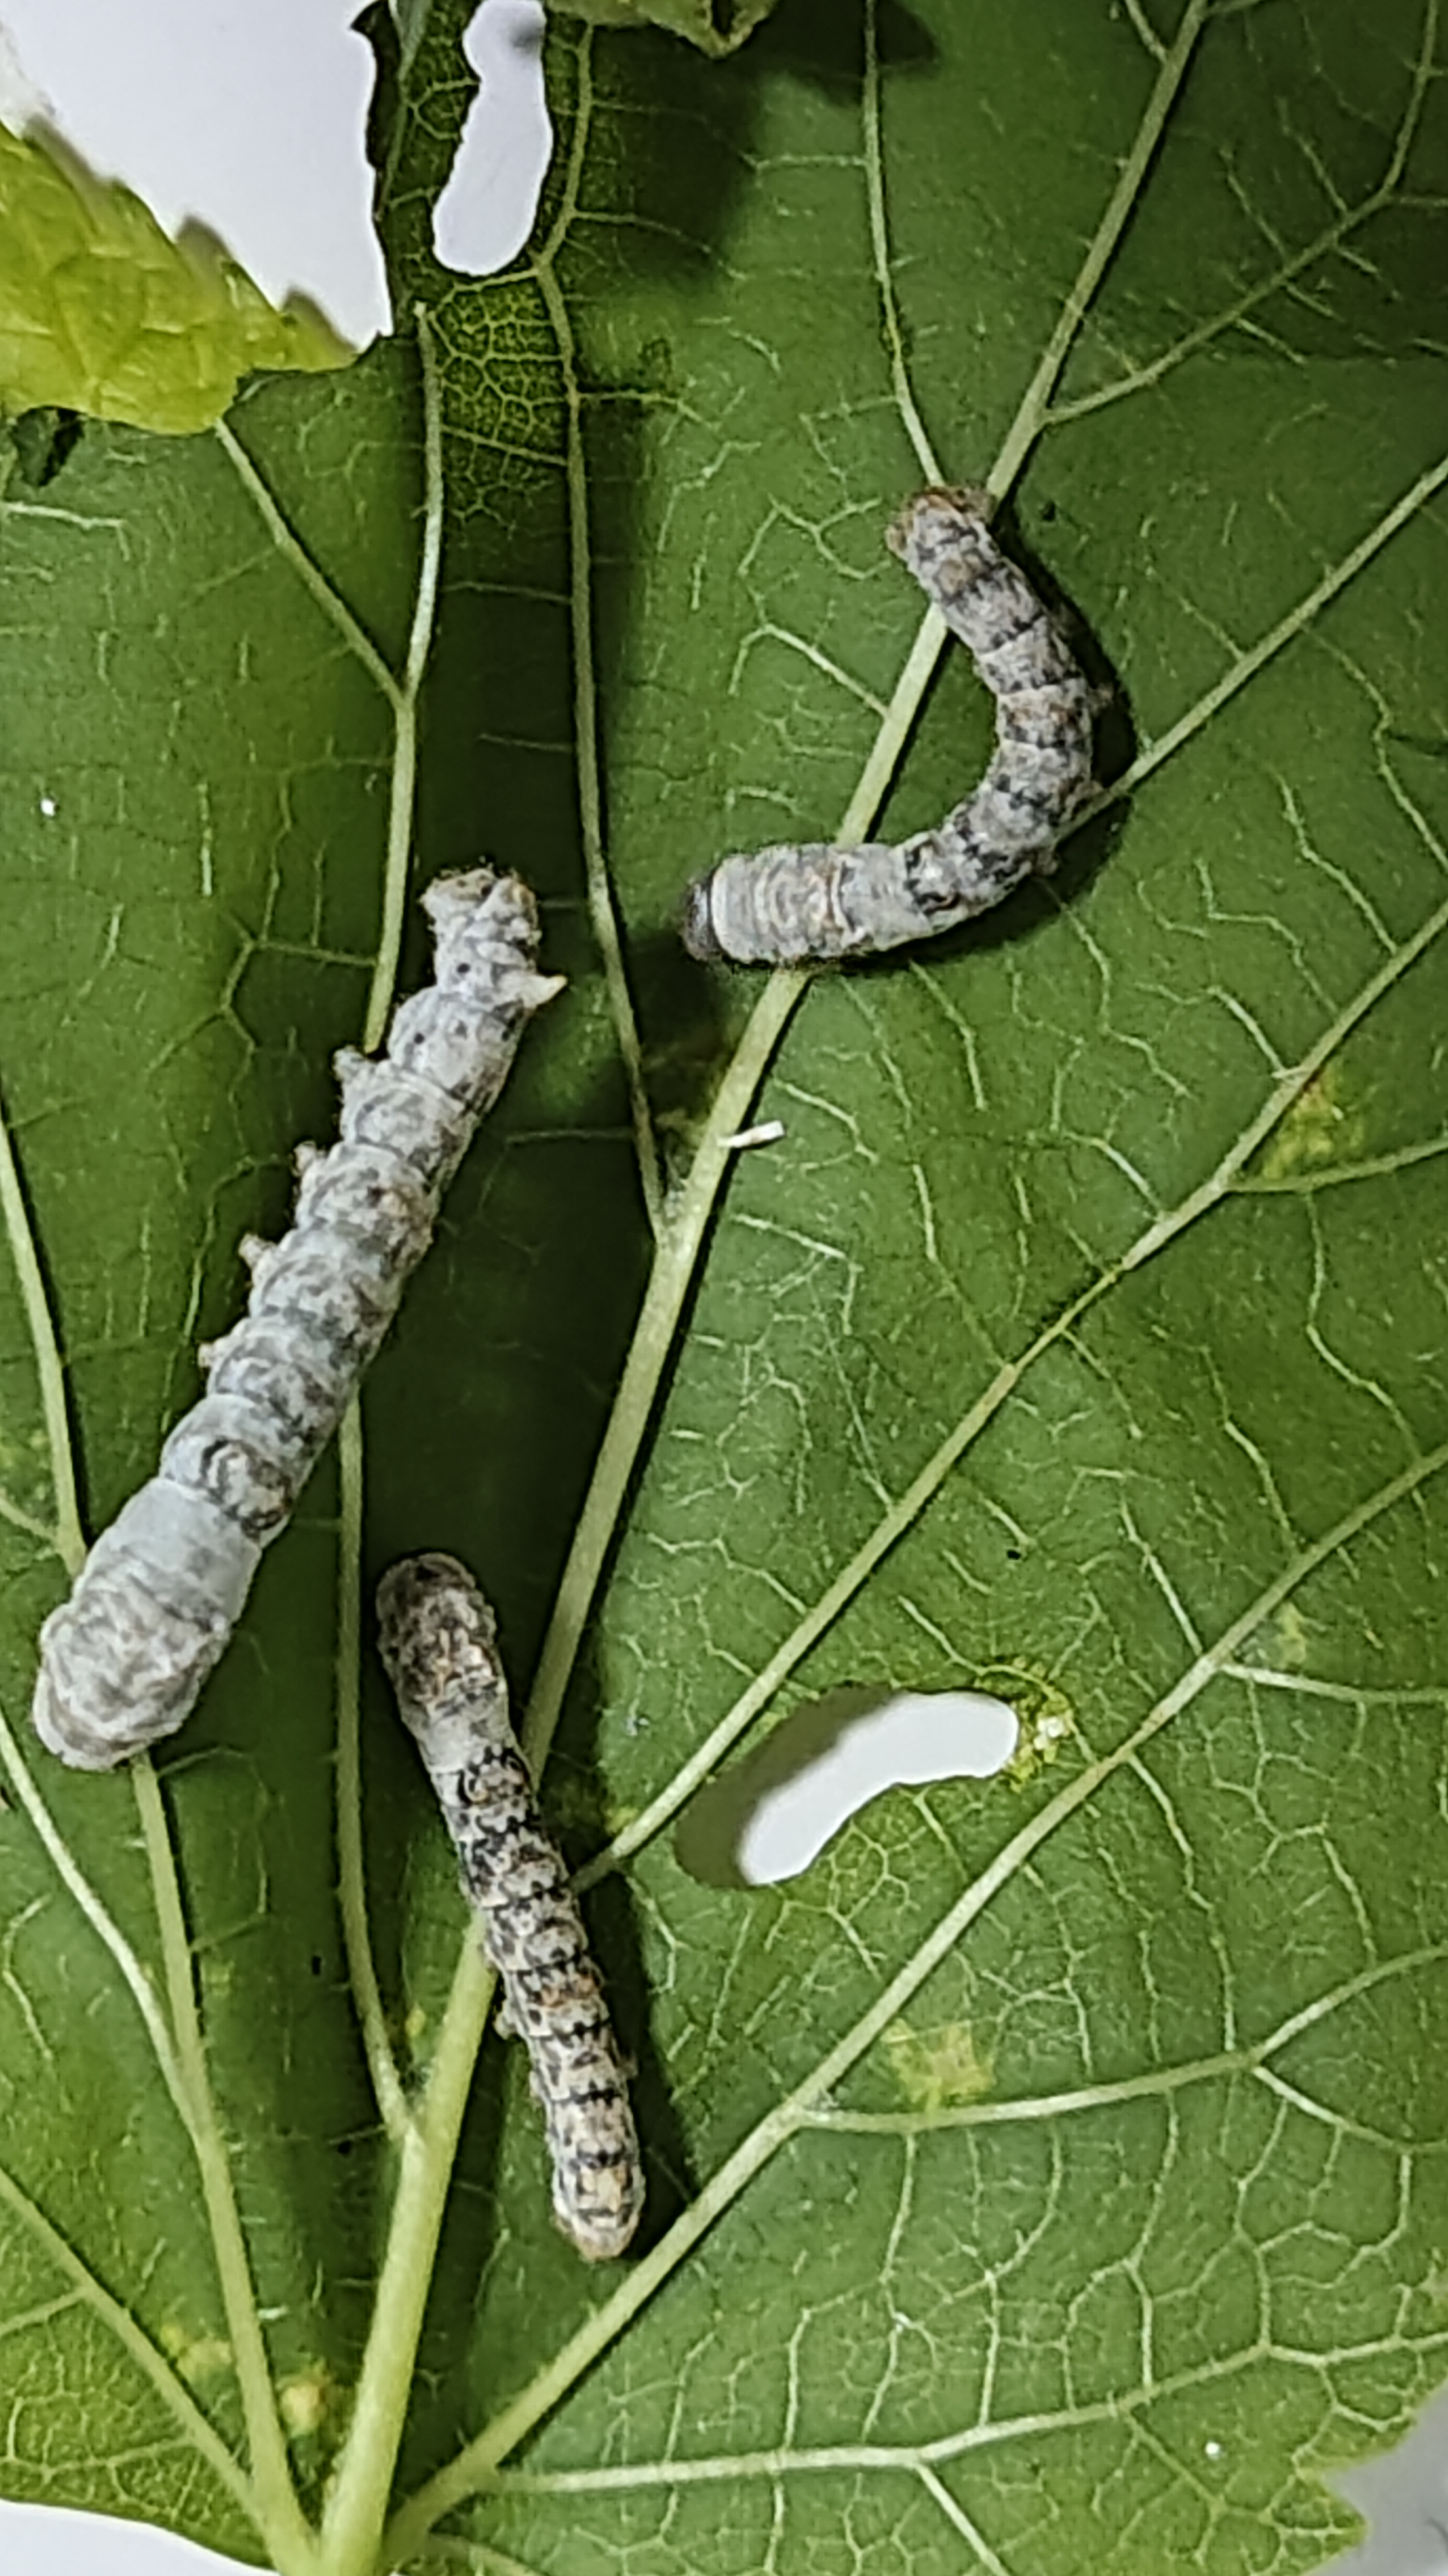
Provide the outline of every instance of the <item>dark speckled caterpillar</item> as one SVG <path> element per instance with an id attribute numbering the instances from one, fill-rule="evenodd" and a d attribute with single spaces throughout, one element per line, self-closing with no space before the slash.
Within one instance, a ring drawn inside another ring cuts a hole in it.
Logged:
<path id="1" fill-rule="evenodd" d="M 422 897 L 436 940 L 436 980 L 398 1008 L 380 1058 L 339 1053 L 340 1140 L 329 1149 L 299 1148 L 300 1185 L 292 1225 L 277 1245 L 243 1242 L 253 1281 L 247 1312 L 233 1330 L 201 1354 L 209 1389 L 166 1438 L 157 1474 L 134 1494 L 89 1553 L 69 1598 L 44 1623 L 32 1717 L 43 1742 L 70 1766 L 102 1771 L 181 1726 L 229 1640 L 265 1547 L 285 1528 L 299 1493 L 394 1317 L 405 1282 L 430 1243 L 442 1191 L 505 1081 L 527 1018 L 561 986 L 536 974 L 537 918 L 531 893 L 517 880 L 481 868 L 437 880 Z"/>
<path id="2" fill-rule="evenodd" d="M 783 845 L 725 858 L 691 886 L 685 901 L 682 937 L 693 955 L 752 963 L 824 961 L 880 951 L 939 933 L 998 904 L 1028 874 L 1049 864 L 1050 852 L 1090 789 L 1094 693 L 1054 622 L 1019 568 L 1002 555 L 989 532 L 990 499 L 984 491 L 929 489 L 911 499 L 886 536 L 968 651 L 996 702 L 996 751 L 980 785 L 940 826 L 897 845 Z"/>
<path id="3" fill-rule="evenodd" d="M 379 1645 L 404 1720 L 418 1745 L 458 1855 L 464 1893 L 481 1918 L 485 1948 L 503 1983 L 507 2023 L 527 2044 L 553 2166 L 553 2207 L 558 2224 L 582 2254 L 594 2261 L 621 2255 L 636 2229 L 645 2188 L 627 2086 L 599 1977 L 562 1861 L 538 1814 L 529 1773 L 513 1733 L 493 1614 L 465 1566 L 445 1554 L 429 1553 L 401 1561 L 385 1574 L 378 1592 Z"/>

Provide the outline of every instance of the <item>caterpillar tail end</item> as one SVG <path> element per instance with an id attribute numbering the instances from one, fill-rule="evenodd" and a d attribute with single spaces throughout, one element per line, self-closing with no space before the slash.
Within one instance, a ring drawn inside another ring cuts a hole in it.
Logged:
<path id="1" fill-rule="evenodd" d="M 584 2224 L 576 2219 L 560 2217 L 555 2210 L 555 2223 L 566 2240 L 586 2262 L 597 2263 L 617 2261 L 626 2253 L 637 2228 L 638 2213 L 616 2221 L 611 2219 L 599 2224 Z"/>
<path id="2" fill-rule="evenodd" d="M 74 1725 L 63 1694 L 58 1693 L 52 1675 L 43 1662 L 34 1689 L 30 1715 L 34 1731 L 46 1751 L 70 1768 L 92 1771 L 111 1770 L 119 1758 L 105 1741 L 97 1739 L 84 1724 Z"/>
<path id="3" fill-rule="evenodd" d="M 691 956 L 703 962 L 718 962 L 724 960 L 726 952 L 715 931 L 711 900 L 714 872 L 710 871 L 692 881 L 685 892 L 680 915 L 680 933 L 684 947 Z"/>
<path id="4" fill-rule="evenodd" d="M 597 2157 L 580 2192 L 577 2175 L 562 2189 L 555 2180 L 553 2211 L 555 2226 L 587 2263 L 615 2262 L 625 2254 L 637 2230 L 644 2206 L 645 2188 L 632 2117 L 625 2101 L 614 2106 L 614 2118 L 621 2126 L 612 2141 L 612 2151 Z"/>

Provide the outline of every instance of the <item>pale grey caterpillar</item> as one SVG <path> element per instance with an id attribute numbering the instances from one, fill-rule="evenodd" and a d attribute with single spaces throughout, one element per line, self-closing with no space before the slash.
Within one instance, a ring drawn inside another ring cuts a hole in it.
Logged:
<path id="1" fill-rule="evenodd" d="M 553 2172 L 553 2209 L 562 2232 L 591 2261 L 619 2256 L 636 2230 L 645 2186 L 627 2086 L 600 1979 L 560 1855 L 540 1819 L 528 1770 L 512 1729 L 493 1613 L 466 1567 L 447 1554 L 429 1553 L 401 1561 L 384 1576 L 378 1592 L 379 1645 L 402 1715 L 418 1746 L 458 1856 L 464 1893 L 481 1918 L 485 1949 L 503 1984 L 507 2027 L 524 2039 L 530 2056 L 532 2088 L 543 2109 Z"/>
<path id="2" fill-rule="evenodd" d="M 912 498 L 886 536 L 971 657 L 996 702 L 996 751 L 980 784 L 939 826 L 896 845 L 781 845 L 725 858 L 691 886 L 685 900 L 682 937 L 693 955 L 752 963 L 806 963 L 876 952 L 934 935 L 995 906 L 1031 872 L 1049 867 L 1051 851 L 1090 790 L 1095 693 L 1051 616 L 1020 569 L 1002 554 L 989 532 L 990 498 L 983 490 L 929 489 Z"/>
<path id="3" fill-rule="evenodd" d="M 406 1280 L 430 1244 L 442 1191 L 507 1077 L 526 1019 L 561 987 L 536 973 L 537 919 L 532 894 L 517 880 L 481 867 L 437 880 L 421 898 L 434 932 L 437 980 L 398 1007 L 379 1058 L 342 1050 L 334 1060 L 340 1089 L 339 1141 L 328 1149 L 298 1148 L 300 1182 L 292 1224 L 279 1243 L 242 1242 L 253 1280 L 246 1312 L 235 1328 L 200 1354 L 209 1388 L 164 1441 L 157 1474 L 130 1498 L 90 1551 L 69 1598 L 44 1621 L 32 1719 L 45 1745 L 72 1767 L 101 1771 L 179 1728 L 227 1645 L 265 1548 L 286 1526 L 299 1493 L 392 1321 Z"/>

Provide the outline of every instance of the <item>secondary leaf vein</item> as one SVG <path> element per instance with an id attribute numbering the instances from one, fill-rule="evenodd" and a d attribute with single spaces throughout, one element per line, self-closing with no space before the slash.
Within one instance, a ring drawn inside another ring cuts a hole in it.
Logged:
<path id="1" fill-rule="evenodd" d="M 897 2018 L 970 1925 L 1050 1837 L 1206 1689 L 1249 1637 L 1315 1573 L 1448 1466 L 1446 1440 L 1367 1496 L 1282 1568 L 1111 1752 L 1087 1764 L 1010 1839 L 942 1917 L 855 2024 L 717 2169 L 695 2201 L 619 2287 L 495 2419 L 401 2508 L 385 2534 L 385 2546 L 398 2561 L 411 2556 L 436 2521 L 473 2491 L 563 2398 L 784 2145 Z"/>

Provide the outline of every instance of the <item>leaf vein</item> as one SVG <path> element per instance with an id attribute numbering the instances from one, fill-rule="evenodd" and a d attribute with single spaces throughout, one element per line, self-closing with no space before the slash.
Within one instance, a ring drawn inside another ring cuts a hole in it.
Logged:
<path id="1" fill-rule="evenodd" d="M 65 1373 L 56 1329 L 4 1103 L 0 1099 L 0 1207 L 19 1288 L 37 1375 L 56 1511 L 55 1528 L 45 1531 L 25 1518 L 20 1525 L 33 1529 L 60 1557 L 68 1576 L 77 1573 L 86 1553 L 78 1502 L 74 1451 L 66 1399 Z M 5 1518 L 22 1520 L 17 1508 L 6 1507 Z"/>
<path id="2" fill-rule="evenodd" d="M 297 2499 L 270 2374 L 247 2247 L 240 2222 L 228 2157 L 211 2090 L 174 1848 L 160 1786 L 148 1754 L 141 1753 L 128 1764 L 156 1906 L 180 2076 L 189 2106 L 189 2117 L 248 2436 L 252 2478 L 251 2513 L 282 2567 L 302 2567 L 310 2554 L 310 2536 Z"/>
<path id="3" fill-rule="evenodd" d="M 841 2081 L 901 2012 L 994 1897 L 1050 1837 L 1204 1691 L 1250 1635 L 1317 1571 L 1448 1466 L 1447 1440 L 1372 1492 L 1282 1568 L 1113 1750 L 1085 1767 L 1011 1837 L 882 1989 L 872 2005 L 726 2159 L 672 2228 L 518 2395 L 399 2510 L 384 2539 L 396 2560 L 411 2555 L 437 2519 L 469 2495 L 564 2397 L 789 2139 L 806 2126 L 806 2115 Z"/>
<path id="4" fill-rule="evenodd" d="M 74 2298 L 100 2321 L 150 2382 L 194 2449 L 254 2523 L 257 2519 L 257 2501 L 250 2480 L 167 2361 L 132 2314 L 106 2290 L 91 2269 L 4 2166 L 0 2164 L 0 2199 L 20 2218 L 58 2270 L 74 2284 Z"/>

